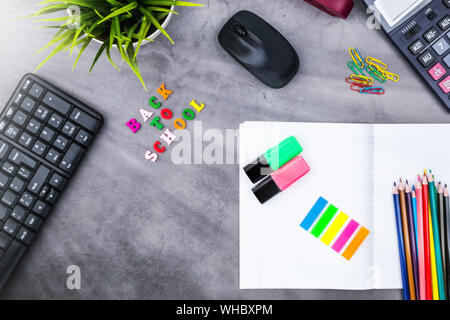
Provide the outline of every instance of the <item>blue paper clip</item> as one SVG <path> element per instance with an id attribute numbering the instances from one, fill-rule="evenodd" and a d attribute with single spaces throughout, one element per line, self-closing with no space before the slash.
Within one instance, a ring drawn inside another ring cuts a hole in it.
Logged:
<path id="1" fill-rule="evenodd" d="M 364 87 L 360 89 L 360 93 L 367 94 L 372 94 L 383 95 L 385 92 L 384 88 L 380 87 Z"/>

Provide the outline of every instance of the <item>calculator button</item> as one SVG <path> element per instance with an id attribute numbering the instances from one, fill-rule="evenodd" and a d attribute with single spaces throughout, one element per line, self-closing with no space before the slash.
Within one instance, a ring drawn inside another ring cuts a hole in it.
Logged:
<path id="1" fill-rule="evenodd" d="M 432 19 L 436 18 L 436 14 L 435 12 L 431 10 L 432 11 L 427 12 L 426 15 L 429 20 L 434 20 Z"/>
<path id="2" fill-rule="evenodd" d="M 418 26 L 417 24 L 412 28 L 405 34 L 405 38 L 408 40 L 410 39 L 420 32 L 421 28 L 419 24 Z"/>
<path id="3" fill-rule="evenodd" d="M 31 113 L 33 110 L 36 104 L 36 102 L 28 97 L 26 97 L 22 103 L 21 106 L 22 109 L 26 111 Z"/>
<path id="4" fill-rule="evenodd" d="M 44 90 L 44 88 L 39 85 L 35 83 L 34 83 L 29 92 L 29 94 L 38 99 L 40 98 Z"/>
<path id="5" fill-rule="evenodd" d="M 450 68 L 450 54 L 447 55 L 447 56 L 443 58 L 444 63 Z"/>
<path id="6" fill-rule="evenodd" d="M 442 38 L 439 40 L 432 46 L 434 50 L 439 56 L 445 53 L 450 47 L 449 43 L 443 38 Z"/>
<path id="7" fill-rule="evenodd" d="M 431 65 L 435 60 L 435 58 L 432 53 L 428 50 L 423 53 L 423 54 L 418 57 L 419 62 L 421 63 L 423 67 L 427 67 Z"/>
<path id="8" fill-rule="evenodd" d="M 420 40 L 415 41 L 409 48 L 411 52 L 415 55 L 419 53 L 424 47 L 425 49 L 425 45 L 422 40 L 418 39 Z"/>
<path id="9" fill-rule="evenodd" d="M 439 83 L 439 85 L 443 92 L 446 94 L 450 92 L 450 76 L 447 76 L 443 81 Z"/>
<path id="10" fill-rule="evenodd" d="M 441 29 L 441 30 L 446 31 L 450 26 L 450 16 L 446 16 L 446 17 L 439 21 L 438 24 Z"/>
<path id="11" fill-rule="evenodd" d="M 432 28 L 426 32 L 423 36 L 426 41 L 430 43 L 434 41 L 438 36 L 438 32 L 434 27 Z"/>
<path id="12" fill-rule="evenodd" d="M 443 0 L 443 2 L 449 9 L 450 7 L 450 0 Z"/>

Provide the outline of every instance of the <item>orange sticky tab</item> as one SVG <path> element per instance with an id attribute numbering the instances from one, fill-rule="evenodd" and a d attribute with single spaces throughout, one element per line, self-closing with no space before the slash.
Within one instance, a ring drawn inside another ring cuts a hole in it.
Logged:
<path id="1" fill-rule="evenodd" d="M 164 99 L 165 101 L 170 95 L 170 93 L 171 95 L 173 91 L 169 90 L 165 88 L 165 84 L 164 83 L 157 89 L 157 93 L 159 93 Z"/>
<path id="2" fill-rule="evenodd" d="M 361 228 L 352 241 L 345 250 L 342 255 L 345 259 L 350 260 L 356 251 L 360 246 L 370 232 L 369 230 L 364 227 L 361 227 Z"/>

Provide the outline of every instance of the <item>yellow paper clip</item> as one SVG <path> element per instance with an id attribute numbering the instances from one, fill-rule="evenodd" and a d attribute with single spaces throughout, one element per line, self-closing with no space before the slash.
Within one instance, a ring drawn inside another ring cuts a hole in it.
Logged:
<path id="1" fill-rule="evenodd" d="M 353 80 L 355 82 L 365 85 L 369 85 L 373 84 L 374 80 L 373 79 L 366 76 L 358 75 L 353 74 L 353 75 L 350 76 L 351 80 Z"/>
<path id="2" fill-rule="evenodd" d="M 367 64 L 374 66 L 378 69 L 378 68 L 383 70 L 387 70 L 388 68 L 388 66 L 383 62 L 375 58 L 371 57 L 367 57 L 366 60 Z"/>
<path id="3" fill-rule="evenodd" d="M 385 71 L 381 73 L 383 74 L 383 76 L 392 81 L 397 82 L 401 79 L 400 78 L 399 75 L 396 74 L 391 72 Z"/>
<path id="4" fill-rule="evenodd" d="M 364 61 L 359 53 L 360 52 L 356 49 L 351 47 L 350 49 L 349 47 L 349 52 L 351 56 L 352 59 L 358 67 L 359 68 L 362 70 L 365 68 L 365 64 Z"/>

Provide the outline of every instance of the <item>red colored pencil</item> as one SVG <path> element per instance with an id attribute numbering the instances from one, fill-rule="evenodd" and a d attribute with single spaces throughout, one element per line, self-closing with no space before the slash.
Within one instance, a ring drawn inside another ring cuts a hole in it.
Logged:
<path id="1" fill-rule="evenodd" d="M 423 197 L 422 201 L 423 205 L 423 220 L 428 223 L 424 223 L 424 236 L 423 234 L 424 242 L 425 263 L 426 281 L 426 297 L 428 301 L 433 299 L 432 291 L 431 268 L 430 244 L 429 227 L 429 201 L 428 184 L 428 180 L 425 174 L 422 180 L 422 187 Z"/>

